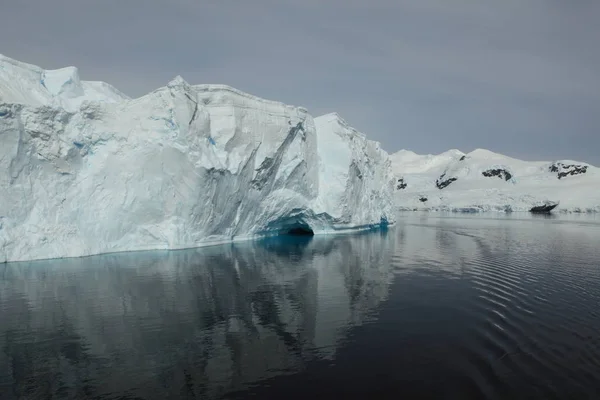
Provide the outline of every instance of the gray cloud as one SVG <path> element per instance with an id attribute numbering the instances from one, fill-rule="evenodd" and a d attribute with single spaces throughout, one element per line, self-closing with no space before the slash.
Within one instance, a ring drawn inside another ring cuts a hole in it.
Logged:
<path id="1" fill-rule="evenodd" d="M 218 0 L 204 1 L 182 0 L 52 0 L 26 0 L 4 3 L 0 15 L 0 53 L 47 68 L 77 65 L 84 79 L 106 81 L 135 97 L 165 84 L 178 73 L 191 83 L 225 83 L 259 96 L 307 107 L 314 115 L 336 111 L 391 152 L 407 147 L 421 153 L 437 153 L 453 147 L 466 151 L 481 147 L 526 159 L 575 158 L 600 165 L 600 26 L 600 2 L 593 0 L 505 0 L 487 3 L 470 0 L 371 0 L 305 0 L 299 3 L 276 0 Z"/>

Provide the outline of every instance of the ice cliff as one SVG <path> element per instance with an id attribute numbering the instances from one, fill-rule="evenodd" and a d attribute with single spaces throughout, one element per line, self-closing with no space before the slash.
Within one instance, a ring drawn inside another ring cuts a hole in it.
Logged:
<path id="1" fill-rule="evenodd" d="M 457 150 L 451 150 L 438 155 L 419 155 L 407 150 L 402 150 L 390 156 L 392 160 L 394 170 L 397 175 L 395 202 L 399 210 L 438 210 L 476 212 L 483 211 L 528 211 L 547 202 L 558 202 L 557 211 L 568 212 L 600 212 L 600 169 L 585 163 L 566 160 L 550 162 L 529 162 L 512 158 L 483 149 L 478 149 L 467 154 Z"/>
<path id="2" fill-rule="evenodd" d="M 222 85 L 190 85 L 178 76 L 165 87 L 137 99 L 130 99 L 108 84 L 82 81 L 73 67 L 49 71 L 0 56 L 0 262 L 78 256 L 122 251 L 189 248 L 208 244 L 297 231 L 310 231 L 319 234 L 375 227 L 393 222 L 393 193 L 395 180 L 388 155 L 334 114 L 313 119 L 305 109 L 261 99 Z"/>

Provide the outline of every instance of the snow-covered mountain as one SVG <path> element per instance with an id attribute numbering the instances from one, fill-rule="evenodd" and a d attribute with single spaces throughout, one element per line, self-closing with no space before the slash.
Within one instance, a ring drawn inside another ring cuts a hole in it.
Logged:
<path id="1" fill-rule="evenodd" d="M 559 202 L 556 210 L 578 212 L 600 212 L 600 169 L 585 163 L 568 160 L 549 162 L 529 162 L 519 160 L 481 149 L 466 154 L 454 149 L 438 155 L 418 155 L 410 151 L 402 150 L 390 156 L 392 160 L 393 168 L 398 177 L 396 184 L 395 203 L 400 210 L 504 211 L 527 211 L 546 202 Z"/>
<path id="2" fill-rule="evenodd" d="M 368 228 L 394 221 L 393 195 L 395 179 L 387 153 L 350 127 L 334 113 L 313 120 L 305 109 L 262 99 L 223 85 L 190 85 L 178 76 L 166 86 L 137 99 L 130 99 L 107 84 L 80 80 L 76 69 L 72 67 L 49 71 L 0 56 L 0 262 L 86 255 L 122 251 L 183 248 L 298 230 L 310 230 L 319 233 Z"/>

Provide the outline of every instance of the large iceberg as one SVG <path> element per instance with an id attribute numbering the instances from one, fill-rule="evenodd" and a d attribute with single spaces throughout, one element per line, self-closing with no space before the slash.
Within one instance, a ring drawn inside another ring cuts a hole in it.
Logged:
<path id="1" fill-rule="evenodd" d="M 351 128 L 336 113 L 313 119 L 305 109 L 258 98 L 224 85 L 189 85 L 179 76 L 164 87 L 137 99 L 131 99 L 105 83 L 81 81 L 74 67 L 49 71 L 0 56 L 0 262 L 90 255 L 111 252 L 157 249 L 178 249 L 296 231 L 327 233 L 371 228 L 394 223 L 393 196 L 395 180 L 388 155 L 379 146 Z"/>
<path id="2" fill-rule="evenodd" d="M 402 150 L 390 156 L 392 160 L 393 169 L 397 175 L 395 202 L 398 210 L 433 210 L 474 212 L 485 211 L 534 211 L 540 209 L 550 209 L 558 203 L 556 210 L 564 212 L 600 212 L 600 169 L 586 163 L 567 160 L 548 162 L 535 162 L 523 161 L 482 149 L 478 149 L 466 154 L 458 150 L 451 150 L 438 155 L 419 155 L 407 150 Z"/>

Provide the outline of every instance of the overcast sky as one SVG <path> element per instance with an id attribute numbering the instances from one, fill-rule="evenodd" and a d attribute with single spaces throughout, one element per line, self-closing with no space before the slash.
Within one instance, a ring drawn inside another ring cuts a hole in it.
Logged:
<path id="1" fill-rule="evenodd" d="M 438 153 L 454 147 L 467 152 L 479 147 L 530 160 L 575 159 L 600 165 L 600 0 L 305 0 L 5 0 L 0 8 L 0 53 L 47 69 L 76 65 L 83 80 L 105 80 L 131 96 L 139 96 L 165 84 L 178 74 L 191 83 L 225 83 L 255 95 L 307 107 L 314 116 L 335 111 L 390 152 L 405 148 L 421 153 Z"/>

